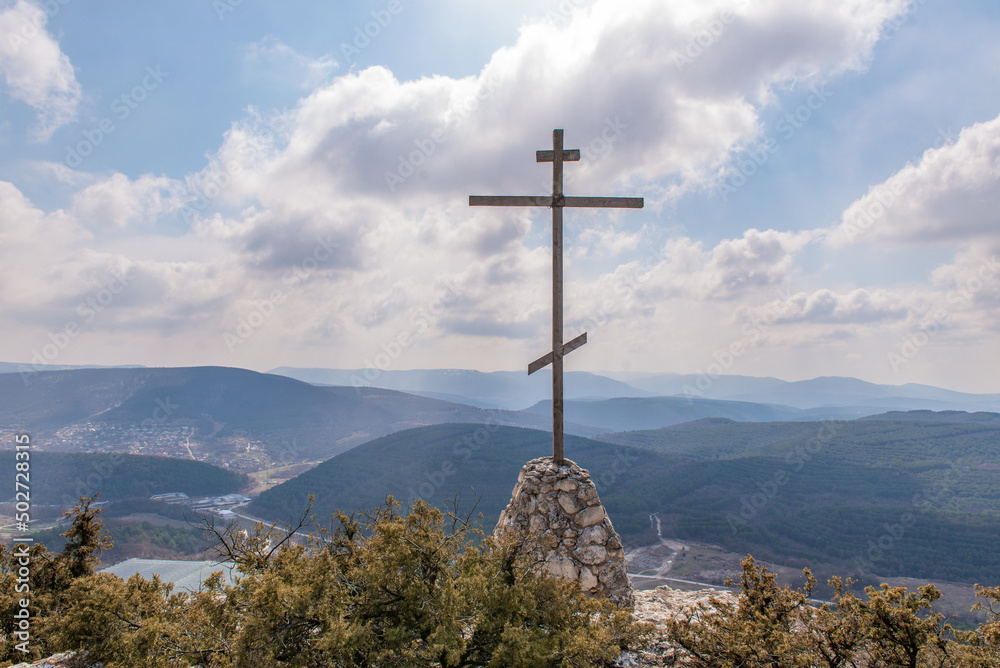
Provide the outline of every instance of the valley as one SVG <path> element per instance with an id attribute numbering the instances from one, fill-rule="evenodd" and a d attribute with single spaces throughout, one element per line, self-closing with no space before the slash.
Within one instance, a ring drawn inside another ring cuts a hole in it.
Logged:
<path id="1" fill-rule="evenodd" d="M 919 409 L 875 412 L 849 418 L 873 388 L 818 379 L 816 396 L 827 400 L 838 387 L 843 404 L 791 406 L 685 396 L 648 396 L 657 386 L 648 376 L 634 396 L 577 398 L 567 402 L 567 455 L 593 474 L 603 502 L 625 543 L 635 585 L 718 586 L 739 572 L 739 560 L 750 552 L 790 584 L 800 583 L 805 565 L 823 582 L 832 575 L 853 576 L 861 583 L 934 581 L 947 587 L 960 613 L 974 582 L 995 585 L 1000 561 L 1000 413 Z M 27 389 L 16 374 L 0 374 L 0 434 L 33 433 L 33 499 L 39 528 L 48 527 L 47 540 L 58 541 L 54 519 L 78 497 L 99 492 L 119 548 L 107 558 L 141 554 L 201 559 L 207 546 L 179 507 L 149 500 L 153 495 L 183 491 L 191 497 L 241 493 L 253 499 L 238 511 L 240 523 L 287 521 L 302 514 L 312 493 L 315 525 L 328 524 L 333 513 L 375 508 L 390 496 L 406 506 L 419 500 L 473 514 L 487 533 L 504 507 L 522 464 L 551 450 L 546 401 L 514 410 L 489 408 L 386 388 L 319 386 L 286 377 L 237 369 L 203 367 L 187 369 L 100 369 L 39 372 Z M 426 373 L 423 393 L 458 398 L 463 390 L 510 405 L 518 387 L 509 377 L 492 378 L 481 388 L 477 374 Z M 738 379 L 719 383 L 734 395 L 754 387 L 782 388 L 783 381 Z M 619 391 L 626 380 L 589 379 L 590 390 Z M 983 396 L 969 402 L 987 406 L 993 397 Z M 462 383 L 452 388 L 443 382 L 454 375 Z M 409 374 L 385 375 L 401 384 Z M 844 386 L 862 394 L 843 394 Z"/>

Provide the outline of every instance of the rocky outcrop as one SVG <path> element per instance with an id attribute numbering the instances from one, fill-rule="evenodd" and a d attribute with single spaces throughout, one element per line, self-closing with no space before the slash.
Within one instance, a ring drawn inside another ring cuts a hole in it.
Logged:
<path id="1" fill-rule="evenodd" d="M 664 585 L 652 590 L 638 591 L 634 593 L 635 604 L 633 614 L 638 621 L 651 623 L 655 628 L 650 644 L 645 649 L 624 652 L 615 665 L 621 668 L 643 668 L 657 666 L 687 666 L 687 658 L 683 650 L 666 639 L 666 622 L 670 619 L 681 620 L 685 618 L 685 610 L 701 604 L 709 604 L 710 597 L 734 601 L 736 597 L 730 592 L 706 589 L 695 591 L 681 591 Z"/>
<path id="2" fill-rule="evenodd" d="M 498 538 L 507 531 L 517 531 L 526 537 L 528 550 L 553 576 L 578 581 L 587 595 L 607 597 L 621 607 L 633 607 L 633 590 L 627 576 L 625 557 L 620 538 L 614 529 L 588 471 L 568 459 L 559 467 L 548 457 L 533 460 L 524 465 L 512 492 L 511 501 L 501 514 L 493 535 Z"/>
<path id="3" fill-rule="evenodd" d="M 73 660 L 75 656 L 75 652 L 64 652 L 30 663 L 25 662 L 12 665 L 10 668 L 72 668 L 78 665 Z"/>

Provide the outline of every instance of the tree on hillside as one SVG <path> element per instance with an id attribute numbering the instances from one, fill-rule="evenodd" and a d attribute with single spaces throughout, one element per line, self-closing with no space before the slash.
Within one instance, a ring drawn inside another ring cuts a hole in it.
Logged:
<path id="1" fill-rule="evenodd" d="M 978 588 L 978 594 L 986 600 L 991 619 L 974 631 L 956 632 L 932 606 L 941 594 L 933 585 L 924 585 L 916 592 L 887 585 L 865 588 L 866 599 L 850 593 L 851 580 L 830 579 L 834 600 L 813 608 L 807 599 L 816 581 L 805 568 L 806 586 L 801 590 L 778 586 L 772 573 L 749 557 L 745 558 L 736 601 L 713 596 L 708 603 L 688 608 L 682 618 L 668 621 L 667 637 L 681 648 L 687 665 L 699 668 L 792 668 L 822 666 L 828 668 L 983 668 L 1000 666 L 1000 588 Z"/>
<path id="2" fill-rule="evenodd" d="M 90 507 L 98 495 L 83 498 L 71 509 L 67 510 L 61 515 L 70 520 L 70 528 L 61 535 L 68 540 L 60 553 L 50 553 L 43 544 L 32 544 L 25 555 L 20 547 L 0 546 L 0 658 L 19 662 L 29 657 L 36 658 L 47 656 L 53 650 L 45 633 L 40 635 L 37 621 L 59 618 L 74 603 L 69 591 L 77 579 L 93 576 L 101 551 L 111 547 L 111 541 L 100 520 L 101 510 Z M 22 599 L 30 601 L 31 629 L 30 653 L 27 655 L 14 648 L 19 639 L 15 634 L 19 620 L 15 618 Z M 27 568 L 29 574 L 25 579 L 20 568 Z"/>
<path id="3" fill-rule="evenodd" d="M 776 585 L 775 575 L 762 566 L 759 570 L 749 554 L 742 562 L 743 569 L 739 584 L 739 597 L 735 600 L 713 596 L 707 602 L 688 608 L 682 618 L 667 620 L 668 638 L 682 648 L 693 666 L 704 668 L 754 667 L 758 666 L 807 667 L 812 665 L 807 640 L 795 630 L 804 610 L 808 609 L 808 597 L 816 581 L 806 569 L 805 590 L 794 590 Z"/>
<path id="4" fill-rule="evenodd" d="M 214 575 L 197 594 L 173 593 L 169 585 L 134 577 L 125 582 L 103 573 L 77 578 L 66 595 L 74 604 L 46 629 L 53 647 L 78 650 L 84 660 L 109 666 L 160 667 L 197 664 L 205 667 L 420 666 L 462 667 L 491 666 L 609 666 L 624 648 L 639 642 L 650 629 L 607 601 L 586 598 L 577 584 L 537 574 L 516 536 L 495 543 L 465 518 L 417 502 L 406 515 L 391 497 L 385 505 L 360 516 L 337 515 L 333 527 L 313 533 L 307 544 L 291 544 L 290 533 L 261 525 L 246 533 L 231 527 L 213 528 L 222 554 L 234 561 L 241 574 L 233 587 Z"/>
<path id="5" fill-rule="evenodd" d="M 976 585 L 977 599 L 982 598 L 985 602 L 977 600 L 974 610 L 987 611 L 989 617 L 977 630 L 957 632 L 958 637 L 963 644 L 955 649 L 954 654 L 958 656 L 964 666 L 971 668 L 994 668 L 1000 665 L 1000 587 L 984 587 Z"/>

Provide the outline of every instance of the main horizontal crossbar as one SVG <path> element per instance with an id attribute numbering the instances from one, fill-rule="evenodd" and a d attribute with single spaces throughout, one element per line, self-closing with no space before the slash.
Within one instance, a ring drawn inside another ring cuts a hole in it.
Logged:
<path id="1" fill-rule="evenodd" d="M 470 206 L 537 206 L 550 207 L 554 206 L 571 207 L 629 208 L 643 208 L 645 198 L 623 197 L 564 197 L 561 204 L 555 204 L 553 196 L 470 196 L 469 201 Z"/>

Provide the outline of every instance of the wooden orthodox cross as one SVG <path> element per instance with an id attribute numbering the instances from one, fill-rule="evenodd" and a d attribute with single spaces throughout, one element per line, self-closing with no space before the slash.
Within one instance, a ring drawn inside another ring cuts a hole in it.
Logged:
<path id="1" fill-rule="evenodd" d="M 581 154 L 579 149 L 563 150 L 563 129 L 554 129 L 553 134 L 553 149 L 536 151 L 536 162 L 553 162 L 553 184 L 551 196 L 470 196 L 470 206 L 542 206 L 552 208 L 552 255 L 553 259 L 552 276 L 553 303 L 552 310 L 552 350 L 528 366 L 529 375 L 551 363 L 553 367 L 553 459 L 557 466 L 563 464 L 563 356 L 586 343 L 587 337 L 586 332 L 564 344 L 563 339 L 563 266 L 562 211 L 564 207 L 588 207 L 643 208 L 643 198 L 605 197 L 566 197 L 563 192 L 563 161 L 580 161 Z"/>

